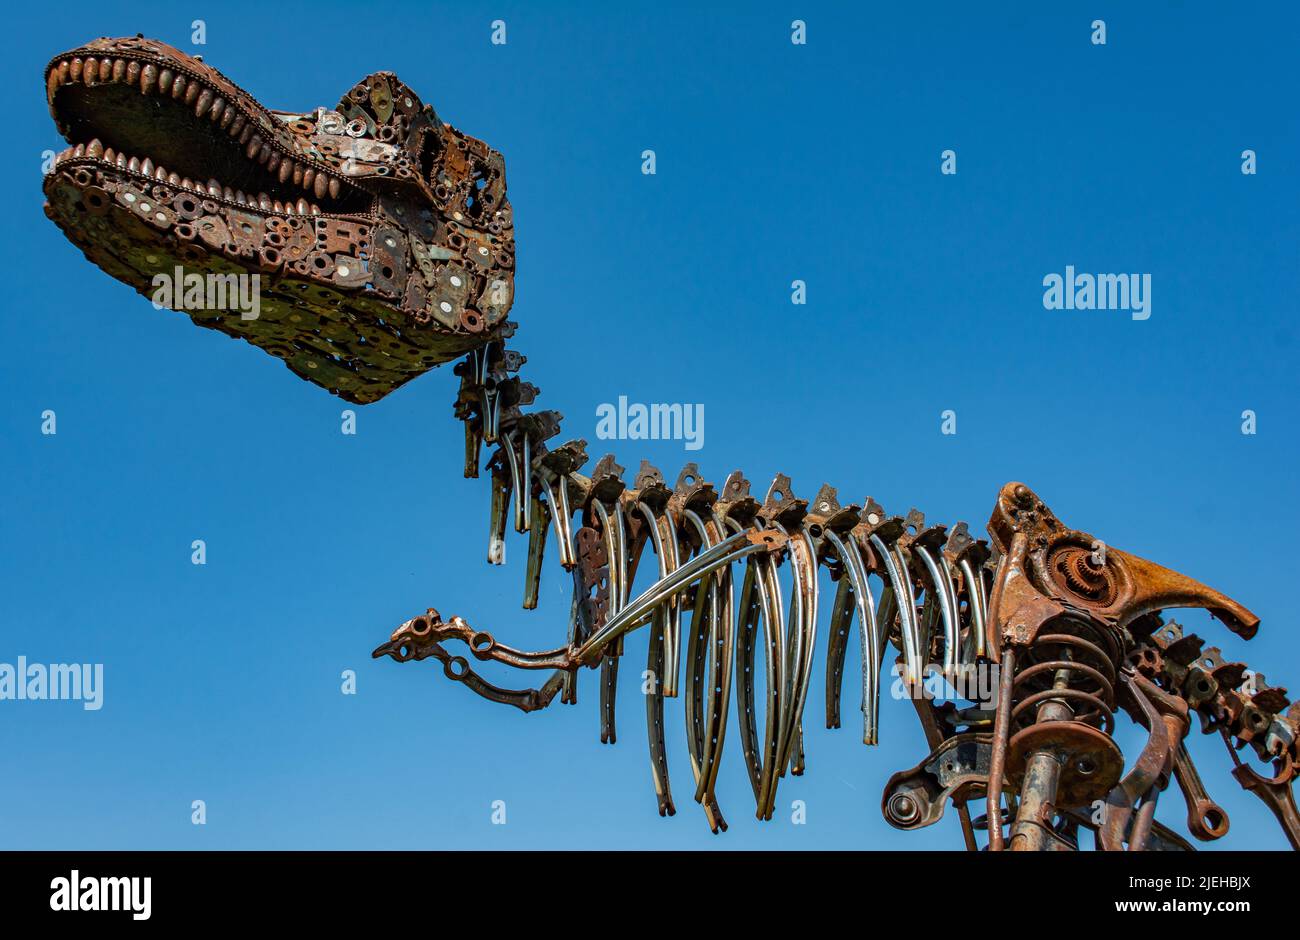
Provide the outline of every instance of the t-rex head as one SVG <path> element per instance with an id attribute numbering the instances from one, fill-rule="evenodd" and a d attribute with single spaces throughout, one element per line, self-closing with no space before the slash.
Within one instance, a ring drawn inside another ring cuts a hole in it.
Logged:
<path id="1" fill-rule="evenodd" d="M 514 229 L 501 154 L 439 120 L 433 109 L 390 72 L 373 73 L 346 92 L 336 108 L 296 113 L 269 110 L 201 60 L 154 40 L 140 37 L 96 40 L 54 58 L 45 71 L 50 113 L 69 144 L 45 178 L 46 213 L 95 265 L 145 294 L 153 294 L 159 275 L 193 277 L 256 275 L 260 310 L 254 320 L 233 311 L 179 304 L 196 324 L 245 339 L 282 359 L 294 373 L 352 402 L 368 404 L 429 369 L 509 333 L 506 317 L 513 299 Z"/>

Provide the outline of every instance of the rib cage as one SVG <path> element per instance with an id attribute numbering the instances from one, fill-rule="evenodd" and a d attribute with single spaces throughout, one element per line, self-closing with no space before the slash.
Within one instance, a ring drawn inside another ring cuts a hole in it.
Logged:
<path id="1" fill-rule="evenodd" d="M 714 794 L 734 687 L 741 749 L 759 820 L 772 819 L 779 779 L 804 769 L 803 721 L 819 630 L 819 572 L 824 566 L 837 589 L 828 614 L 826 680 L 826 727 L 839 728 L 844 665 L 855 622 L 862 663 L 863 742 L 877 743 L 882 667 L 891 644 L 932 753 L 918 767 L 893 775 L 881 800 L 885 820 L 904 830 L 933 824 L 952 801 L 968 848 L 977 849 L 975 830 L 988 830 L 990 849 L 1076 848 L 1080 830 L 1091 830 L 1099 848 L 1191 849 L 1190 844 L 1152 818 L 1156 799 L 1173 775 L 1188 801 L 1188 828 L 1197 839 L 1214 840 L 1227 833 L 1227 814 L 1207 796 L 1183 743 L 1191 710 L 1229 745 L 1239 785 L 1259 796 L 1300 849 L 1300 820 L 1292 795 L 1300 712 L 1281 689 L 1247 683 L 1244 664 L 1226 663 L 1200 640 L 1159 615 L 1162 607 L 1203 606 L 1248 640 L 1259 620 L 1229 597 L 1177 573 L 1116 550 L 1098 560 L 1087 551 L 1092 537 L 1066 527 L 1022 483 L 1004 486 L 989 526 L 990 541 L 972 536 L 966 523 L 930 525 L 919 510 L 891 516 L 877 502 L 841 506 L 835 488 L 825 484 L 811 502 L 794 496 L 788 476 L 777 475 L 760 504 L 740 470 L 730 473 L 719 492 L 688 463 L 670 488 L 661 472 L 643 460 L 630 488 L 610 455 L 584 476 L 585 441 L 548 448 L 562 417 L 551 411 L 525 413 L 538 391 L 515 375 L 525 360 L 496 341 L 471 354 L 455 369 L 462 380 L 455 413 L 465 423 L 465 477 L 478 477 L 482 444 L 497 445 L 486 464 L 491 481 L 488 562 L 503 565 L 507 524 L 529 535 L 523 606 L 535 608 L 546 540 L 553 529 L 560 563 L 573 576 L 574 590 L 566 645 L 537 652 L 514 651 L 456 617 L 444 622 L 435 609 L 406 622 L 373 653 L 401 661 L 437 658 L 446 675 L 490 699 L 530 711 L 576 699 L 576 671 L 600 665 L 601 741 L 614 743 L 616 690 L 625 634 L 649 623 L 646 708 L 651 774 L 661 816 L 675 814 L 664 737 L 664 699 L 683 696 L 694 796 L 715 833 L 728 827 Z M 935 673 L 951 681 L 970 668 L 1001 667 L 998 700 L 967 707 L 930 701 L 924 682 Z M 463 640 L 475 658 L 554 672 L 540 688 L 509 690 L 490 685 L 440 643 Z M 1117 704 L 1150 732 L 1147 746 L 1122 780 L 1123 757 L 1110 735 Z M 630 590 L 648 543 L 656 561 L 656 579 L 634 598 Z M 1246 745 L 1275 766 L 1273 777 L 1259 775 L 1235 756 Z M 764 726 L 757 727 L 756 659 L 762 645 Z M 967 800 L 987 796 L 988 814 L 972 819 Z M 1101 822 L 1084 809 L 1105 796 Z M 1064 773 L 1037 778 L 1059 760 Z M 788 595 L 777 570 L 789 566 Z"/>
<path id="2" fill-rule="evenodd" d="M 502 565 L 507 522 L 530 536 L 523 606 L 535 608 L 545 541 L 553 529 L 561 564 L 575 576 L 569 638 L 583 663 L 600 662 L 601 741 L 615 741 L 615 695 L 624 631 L 650 621 L 647 669 L 655 679 L 646 701 L 652 776 L 661 816 L 675 813 L 663 736 L 664 700 L 685 693 L 688 749 L 697 799 L 715 833 L 727 827 L 713 792 L 726 735 L 733 681 L 743 756 L 760 820 L 772 818 L 779 778 L 804 772 L 803 713 L 812 676 L 820 607 L 819 570 L 824 567 L 838 586 L 831 608 L 826 675 L 827 727 L 838 729 L 846 649 L 855 620 L 862 661 L 863 742 L 877 742 L 882 669 L 890 636 L 902 645 L 903 681 L 916 686 L 934 665 L 948 678 L 983 655 L 990 567 L 997 562 L 986 541 L 973 539 L 966 523 L 928 526 L 921 511 L 891 517 L 879 504 L 841 506 L 835 487 L 823 486 L 811 503 L 794 495 L 788 476 L 777 475 L 760 504 L 740 470 L 732 472 L 719 491 L 688 463 L 670 488 L 659 470 L 644 461 L 629 488 L 612 456 L 599 460 L 588 478 L 578 471 L 587 461 L 585 441 L 571 441 L 549 451 L 544 442 L 559 432 L 558 413 L 522 413 L 538 392 L 515 375 L 525 358 L 494 343 L 466 359 L 457 369 L 462 381 L 455 414 L 466 423 L 466 477 L 478 477 L 481 444 L 499 444 L 487 463 L 492 482 L 488 562 Z M 627 594 L 648 542 L 659 569 L 656 581 L 635 599 Z M 760 642 L 764 653 L 765 723 L 758 728 L 755 665 Z M 562 701 L 576 701 L 573 671 L 561 674 Z M 733 595 L 733 563 L 744 561 L 738 601 Z M 678 588 L 670 578 L 696 566 L 695 578 Z M 788 562 L 792 590 L 787 597 L 777 570 Z M 576 511 L 583 522 L 575 531 L 571 519 Z"/>

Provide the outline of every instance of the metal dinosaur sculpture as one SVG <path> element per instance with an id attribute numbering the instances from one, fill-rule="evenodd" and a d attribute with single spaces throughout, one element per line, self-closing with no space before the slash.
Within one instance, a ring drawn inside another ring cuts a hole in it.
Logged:
<path id="1" fill-rule="evenodd" d="M 1087 829 L 1100 849 L 1191 849 L 1189 843 L 1153 819 L 1171 775 L 1184 792 L 1191 835 L 1209 841 L 1227 833 L 1228 815 L 1208 797 L 1184 744 L 1194 712 L 1203 732 L 1221 735 L 1235 761 L 1234 777 L 1272 810 L 1293 846 L 1300 848 L 1300 822 L 1289 783 L 1296 774 L 1300 705 L 1160 614 L 1171 607 L 1204 607 L 1243 639 L 1256 633 L 1259 618 L 1220 592 L 1069 528 L 1024 484 L 1008 483 L 998 495 L 985 540 L 972 537 L 966 524 L 932 525 L 916 510 L 900 518 L 873 502 L 843 506 L 828 485 L 808 503 L 779 475 L 759 502 L 738 470 L 717 490 L 689 464 L 673 484 L 644 462 L 629 487 L 611 455 L 584 476 L 585 441 L 549 446 L 561 423 L 558 412 L 527 412 L 538 390 L 517 376 L 523 357 L 505 348 L 513 290 L 513 229 L 501 155 L 448 125 L 390 72 L 367 76 L 333 108 L 295 113 L 268 110 L 210 66 L 167 45 L 138 37 L 98 40 L 54 58 L 45 72 L 51 114 L 70 144 L 45 179 L 46 213 L 103 270 L 146 294 L 160 271 L 259 278 L 262 315 L 250 320 L 218 308 L 188 312 L 196 324 L 245 339 L 282 359 L 296 374 L 351 402 L 370 403 L 437 364 L 460 358 L 456 414 L 466 425 L 465 477 L 477 477 L 483 444 L 497 446 L 487 463 L 491 485 L 488 561 L 503 564 L 507 525 L 529 535 L 524 607 L 535 608 L 547 532 L 575 583 L 567 639 L 554 649 L 526 653 L 432 609 L 405 622 L 373 654 L 403 661 L 437 658 L 448 676 L 487 697 L 529 711 L 576 698 L 579 669 L 600 666 L 601 740 L 615 741 L 615 690 L 625 634 L 649 624 L 646 703 L 652 776 L 661 815 L 674 813 L 663 735 L 665 698 L 683 696 L 694 792 L 715 832 L 727 827 L 714 793 L 734 688 L 741 748 L 760 819 L 772 817 L 778 780 L 804 770 L 802 726 L 819 630 L 821 566 L 837 586 L 826 632 L 826 724 L 839 727 L 843 666 L 854 619 L 862 658 L 863 741 L 876 743 L 883 662 L 897 648 L 902 686 L 917 709 L 930 754 L 890 779 L 881 803 L 886 820 L 904 830 L 933 824 L 953 802 L 969 849 L 983 830 L 990 849 L 1074 849 Z M 461 640 L 475 659 L 552 673 L 537 689 L 494 687 L 442 644 Z M 976 674 L 997 678 L 995 693 L 965 707 L 932 696 L 935 673 L 952 684 Z M 1111 733 L 1118 708 L 1147 730 L 1147 742 L 1129 771 Z M 647 543 L 655 553 L 657 579 L 635 597 L 631 588 Z M 1267 776 L 1238 759 L 1242 751 L 1274 765 Z M 766 690 L 754 692 L 760 649 Z M 783 564 L 791 571 L 788 597 L 777 572 Z"/>

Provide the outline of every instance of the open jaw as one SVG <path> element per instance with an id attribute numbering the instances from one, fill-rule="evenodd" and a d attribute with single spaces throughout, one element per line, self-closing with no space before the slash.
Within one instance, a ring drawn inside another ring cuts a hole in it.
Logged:
<path id="1" fill-rule="evenodd" d="M 52 59 L 44 74 L 50 112 L 68 144 L 45 177 L 46 213 L 92 262 L 154 300 L 160 275 L 178 280 L 247 277 L 240 290 L 256 293 L 255 316 L 226 304 L 198 303 L 180 282 L 171 295 L 195 323 L 246 340 L 283 360 L 294 373 L 354 403 L 372 402 L 425 371 L 505 334 L 513 290 L 513 227 L 499 154 L 447 125 L 389 72 L 370 75 L 346 94 L 337 107 L 297 113 L 268 110 L 209 65 L 161 43 L 140 38 L 98 40 Z"/>

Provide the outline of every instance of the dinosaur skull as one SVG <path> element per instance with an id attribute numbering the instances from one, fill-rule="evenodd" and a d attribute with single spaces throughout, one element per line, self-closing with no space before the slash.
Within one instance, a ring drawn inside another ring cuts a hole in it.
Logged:
<path id="1" fill-rule="evenodd" d="M 195 323 L 248 341 L 281 358 L 294 373 L 354 403 L 370 403 L 429 369 L 510 333 L 506 319 L 513 297 L 513 228 L 501 154 L 440 121 L 433 110 L 390 72 L 374 73 L 346 92 L 337 106 L 301 113 L 268 110 L 206 63 L 159 42 L 140 37 L 96 40 L 54 58 L 46 69 L 47 99 L 56 125 L 70 144 L 45 178 L 46 214 L 101 269 L 156 300 L 160 278 L 182 277 L 169 296 Z M 210 302 L 184 303 L 196 274 L 201 282 L 233 286 L 241 275 L 259 291 L 256 318 Z"/>

